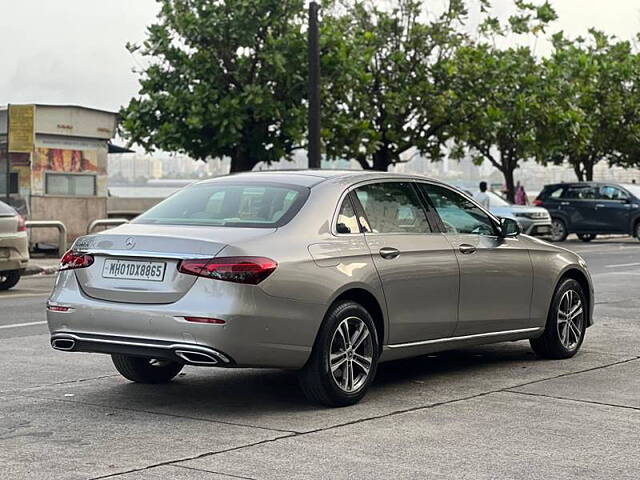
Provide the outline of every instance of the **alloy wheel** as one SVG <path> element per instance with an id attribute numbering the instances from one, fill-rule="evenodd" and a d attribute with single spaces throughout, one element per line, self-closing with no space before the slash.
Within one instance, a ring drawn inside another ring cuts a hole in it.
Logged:
<path id="1" fill-rule="evenodd" d="M 557 320 L 558 335 L 561 343 L 567 350 L 571 351 L 577 348 L 580 343 L 584 326 L 584 310 L 582 301 L 580 295 L 573 290 L 567 290 L 563 295 L 558 305 Z"/>
<path id="2" fill-rule="evenodd" d="M 566 228 L 564 223 L 560 220 L 554 219 L 552 222 L 552 241 L 563 241 L 566 237 Z"/>
<path id="3" fill-rule="evenodd" d="M 339 324 L 333 335 L 329 355 L 329 364 L 333 380 L 340 389 L 348 393 L 356 392 L 366 383 L 371 371 L 374 349 L 374 345 L 371 333 L 365 322 L 357 317 L 348 317 Z"/>

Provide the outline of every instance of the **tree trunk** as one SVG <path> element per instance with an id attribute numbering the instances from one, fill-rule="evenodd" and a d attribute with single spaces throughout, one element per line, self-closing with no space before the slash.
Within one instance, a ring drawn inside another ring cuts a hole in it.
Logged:
<path id="1" fill-rule="evenodd" d="M 584 180 L 584 175 L 583 170 L 582 170 L 580 161 L 573 163 L 574 171 L 579 182 L 583 182 Z"/>
<path id="2" fill-rule="evenodd" d="M 230 173 L 234 173 L 247 171 L 251 171 L 257 162 L 251 159 L 249 154 L 244 148 L 236 147 L 232 153 L 231 158 Z"/>
<path id="3" fill-rule="evenodd" d="M 505 179 L 505 183 L 507 191 L 506 192 L 507 200 L 512 203 L 515 203 L 515 189 L 514 176 L 513 174 L 515 169 L 512 165 L 512 162 L 508 161 L 507 164 L 503 170 L 503 174 Z"/>
<path id="4" fill-rule="evenodd" d="M 584 162 L 584 167 L 585 181 L 589 182 L 593 181 L 594 167 L 594 162 L 590 159 L 586 159 Z"/>
<path id="5" fill-rule="evenodd" d="M 375 152 L 373 156 L 373 170 L 382 171 L 388 171 L 389 166 L 391 163 L 391 159 L 389 154 L 386 149 L 382 149 Z"/>

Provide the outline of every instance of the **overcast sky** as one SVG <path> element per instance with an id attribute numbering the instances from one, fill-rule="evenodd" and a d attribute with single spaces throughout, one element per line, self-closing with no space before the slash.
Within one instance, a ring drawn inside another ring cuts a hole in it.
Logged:
<path id="1" fill-rule="evenodd" d="M 31 103 L 78 104 L 115 111 L 138 91 L 136 75 L 131 72 L 137 61 L 125 49 L 126 41 L 139 42 L 144 38 L 145 27 L 154 20 L 158 7 L 155 0 L 0 0 L 0 105 L 8 103 Z M 560 18 L 553 30 L 562 29 L 572 36 L 584 34 L 591 25 L 624 39 L 630 39 L 640 32 L 640 1 L 634 0 L 552 0 Z M 509 0 L 494 0 L 497 11 L 508 11 Z"/>

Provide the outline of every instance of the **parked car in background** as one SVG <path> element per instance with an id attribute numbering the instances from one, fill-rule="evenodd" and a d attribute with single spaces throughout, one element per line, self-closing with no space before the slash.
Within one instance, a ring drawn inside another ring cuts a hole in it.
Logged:
<path id="1" fill-rule="evenodd" d="M 587 182 L 546 185 L 533 204 L 547 208 L 552 216 L 552 241 L 564 241 L 570 233 L 576 233 L 582 241 L 588 242 L 594 239 L 599 234 L 621 234 L 634 236 L 640 240 L 640 186 L 633 184 L 623 184 Z"/>
<path id="2" fill-rule="evenodd" d="M 568 358 L 576 354 L 593 319 L 593 286 L 584 260 L 574 253 L 522 234 L 513 219 L 498 219 L 462 193 L 442 183 L 415 175 L 326 170 L 314 171 L 244 173 L 205 181 L 181 190 L 126 225 L 78 239 L 62 260 L 59 274 L 46 308 L 53 349 L 110 354 L 117 370 L 129 380 L 145 383 L 169 382 L 186 364 L 213 367 L 264 367 L 298 369 L 302 389 L 313 402 L 340 407 L 358 402 L 372 383 L 378 363 L 479 344 L 529 339 L 533 350 L 543 358 Z"/>
<path id="3" fill-rule="evenodd" d="M 538 206 L 525 206 L 512 204 L 493 191 L 486 191 L 490 201 L 490 211 L 498 217 L 514 219 L 520 226 L 522 232 L 528 235 L 535 236 L 550 236 L 552 232 L 551 216 L 547 210 Z"/>
<path id="4" fill-rule="evenodd" d="M 20 277 L 27 265 L 29 259 L 28 240 L 26 225 L 23 217 L 12 207 L 0 201 L 0 290 L 6 290 L 16 285 L 19 281 Z"/>

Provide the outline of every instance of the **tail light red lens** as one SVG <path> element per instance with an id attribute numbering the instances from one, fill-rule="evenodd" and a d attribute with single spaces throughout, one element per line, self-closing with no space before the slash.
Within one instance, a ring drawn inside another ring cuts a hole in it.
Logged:
<path id="1" fill-rule="evenodd" d="M 543 206 L 544 202 L 543 201 L 539 199 L 535 199 L 533 202 L 534 207 L 535 206 L 539 206 L 539 207 Z"/>
<path id="2" fill-rule="evenodd" d="M 70 250 L 64 254 L 61 260 L 59 269 L 60 271 L 67 270 L 75 269 L 84 268 L 91 266 L 94 262 L 93 256 L 85 254 L 77 253 Z"/>
<path id="3" fill-rule="evenodd" d="M 204 317 L 192 317 L 188 316 L 190 317 L 183 317 L 186 321 L 196 323 L 202 323 L 211 324 L 224 325 L 226 322 L 223 320 L 214 318 Z"/>
<path id="4" fill-rule="evenodd" d="M 257 285 L 269 276 L 277 267 L 277 263 L 269 258 L 259 257 L 225 257 L 206 260 L 182 260 L 178 268 L 181 273 L 237 283 Z"/>
<path id="5" fill-rule="evenodd" d="M 18 232 L 22 232 L 27 230 L 25 219 L 21 215 L 17 215 L 17 223 L 18 221 L 17 230 Z"/>

